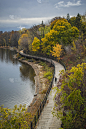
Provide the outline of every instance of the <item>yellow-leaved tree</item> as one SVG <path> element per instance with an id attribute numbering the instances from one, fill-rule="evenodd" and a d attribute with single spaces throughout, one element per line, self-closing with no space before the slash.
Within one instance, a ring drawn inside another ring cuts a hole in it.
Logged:
<path id="1" fill-rule="evenodd" d="M 36 37 L 34 37 L 34 39 L 32 43 L 32 51 L 36 51 L 37 52 L 40 48 L 40 40 Z"/>
<path id="2" fill-rule="evenodd" d="M 29 34 L 26 33 L 24 34 L 22 34 L 18 41 L 18 47 L 21 51 L 22 48 L 27 54 L 27 51 L 31 49 L 31 44 L 32 46 L 31 41 L 30 34 L 28 33 Z"/>
<path id="3" fill-rule="evenodd" d="M 45 54 L 50 55 L 50 51 L 54 50 L 52 49 L 56 44 L 58 41 L 58 32 L 54 30 L 49 30 L 51 31 L 44 35 L 46 36 L 40 40 L 42 40 L 41 46 L 42 44 L 42 49 L 43 53 L 47 53 Z"/>
<path id="4" fill-rule="evenodd" d="M 59 62 L 60 58 L 60 57 L 62 53 L 62 45 L 56 44 L 57 45 L 53 47 L 53 51 L 51 51 L 52 54 L 55 58 L 56 56 Z"/>
<path id="5" fill-rule="evenodd" d="M 53 46 L 55 46 L 57 42 L 62 45 L 65 45 L 72 44 L 72 41 L 78 38 L 79 34 L 79 31 L 77 27 L 72 27 L 70 23 L 65 19 L 64 18 L 62 19 L 58 19 L 55 23 L 52 28 L 52 30 L 46 34 L 45 33 L 45 37 L 41 39 L 42 41 L 41 46 L 42 44 L 42 49 L 43 53 L 48 54 L 46 55 L 50 55 L 50 51 L 52 51 Z"/>

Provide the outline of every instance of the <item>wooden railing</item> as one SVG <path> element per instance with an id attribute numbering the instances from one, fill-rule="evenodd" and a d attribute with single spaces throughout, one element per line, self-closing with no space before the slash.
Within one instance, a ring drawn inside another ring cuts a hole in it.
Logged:
<path id="1" fill-rule="evenodd" d="M 54 60 L 42 57 L 30 55 L 28 55 L 22 52 L 19 53 L 19 54 L 24 57 L 31 59 L 33 58 L 33 59 L 45 61 L 51 63 L 54 67 L 54 71 L 52 80 L 48 89 L 43 100 L 40 105 L 34 117 L 29 126 L 30 129 L 34 129 L 37 123 L 43 109 L 45 105 L 49 94 L 52 87 L 55 76 L 55 65 Z M 60 61 L 59 63 L 61 63 L 64 67 L 66 71 L 66 68 L 64 64 Z"/>

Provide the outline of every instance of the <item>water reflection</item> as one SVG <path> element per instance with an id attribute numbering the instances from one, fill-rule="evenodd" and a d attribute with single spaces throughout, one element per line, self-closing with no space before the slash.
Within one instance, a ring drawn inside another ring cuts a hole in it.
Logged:
<path id="1" fill-rule="evenodd" d="M 34 71 L 31 66 L 20 62 L 17 60 L 13 59 L 13 55 L 16 54 L 16 51 L 11 51 L 8 49 L 0 49 L 0 107 L 3 103 L 4 105 L 4 107 L 12 108 L 15 106 L 13 105 L 26 104 L 28 106 L 31 102 L 34 96 L 35 88 L 34 82 L 34 78 L 35 74 Z"/>
<path id="2" fill-rule="evenodd" d="M 13 55 L 17 53 L 16 52 L 15 50 L 13 51 L 8 50 L 10 49 L 4 49 L 0 48 L 0 58 L 1 62 L 5 61 L 7 63 L 12 62 L 10 63 L 17 64 L 18 64 L 18 61 L 14 59 L 13 60 Z"/>
<path id="3" fill-rule="evenodd" d="M 28 67 L 27 63 L 26 65 L 24 64 L 23 63 L 20 67 L 20 76 L 24 82 L 25 81 L 29 78 L 27 77 L 29 77 L 31 81 L 34 81 L 34 78 L 32 78 L 36 75 L 35 74 L 32 67 Z M 28 71 L 28 72 L 27 73 L 27 71 Z"/>

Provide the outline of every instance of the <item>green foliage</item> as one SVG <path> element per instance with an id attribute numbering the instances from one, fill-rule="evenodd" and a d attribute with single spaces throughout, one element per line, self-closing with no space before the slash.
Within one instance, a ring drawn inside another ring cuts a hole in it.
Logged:
<path id="1" fill-rule="evenodd" d="M 73 26 L 71 29 L 71 33 L 70 34 L 73 39 L 78 39 L 79 35 L 79 31 L 77 27 Z"/>
<path id="2" fill-rule="evenodd" d="M 53 69 L 51 68 L 47 65 L 46 64 L 45 62 L 41 62 L 38 64 L 42 65 L 45 72 L 44 74 L 44 78 L 47 78 L 49 81 L 50 82 L 53 76 Z"/>
<path id="3" fill-rule="evenodd" d="M 66 18 L 69 23 L 70 17 L 69 12 L 67 15 L 67 18 Z"/>
<path id="4" fill-rule="evenodd" d="M 79 64 L 78 63 L 77 67 L 72 67 L 72 69 L 63 74 L 62 79 L 60 77 L 60 82 L 58 82 L 58 86 L 57 90 L 58 94 L 55 97 L 56 101 L 57 113 L 58 117 L 60 117 L 62 121 L 63 125 L 63 128 L 66 129 L 79 129 L 77 128 L 82 129 L 84 129 L 86 126 L 86 96 L 86 63 L 82 63 L 81 65 Z M 64 108 L 64 112 L 63 115 L 61 115 L 63 111 L 62 109 Z M 60 87 L 61 85 L 61 89 Z"/>
<path id="5" fill-rule="evenodd" d="M 3 108 L 3 106 L 0 107 L 0 128 L 3 129 L 28 129 L 28 117 L 29 119 L 31 114 L 25 111 L 28 111 L 26 109 L 26 105 L 23 105 L 22 107 L 21 103 L 19 107 L 18 108 L 16 104 L 12 110 L 7 108 Z"/>
<path id="6" fill-rule="evenodd" d="M 47 78 L 50 82 L 52 78 L 52 72 L 49 71 L 44 74 L 44 78 Z"/>
<path id="7" fill-rule="evenodd" d="M 85 15 L 83 15 L 81 16 L 82 22 L 86 22 L 86 12 Z"/>
<path id="8" fill-rule="evenodd" d="M 42 66 L 44 66 L 44 69 L 46 67 L 46 63 L 41 61 L 39 64 Z"/>
<path id="9" fill-rule="evenodd" d="M 52 76 L 52 73 L 50 71 L 44 74 L 44 76 L 45 78 L 49 76 Z"/>
<path id="10" fill-rule="evenodd" d="M 76 17 L 75 24 L 75 26 L 79 29 L 81 29 L 82 22 L 81 17 L 82 16 L 78 13 Z"/>
<path id="11" fill-rule="evenodd" d="M 86 21 L 84 22 L 82 22 L 81 30 L 85 36 L 86 34 Z"/>
<path id="12" fill-rule="evenodd" d="M 44 38 L 44 35 L 48 33 L 50 30 L 50 26 L 43 26 L 45 27 L 40 27 L 39 30 L 39 32 L 41 36 L 41 38 Z"/>
<path id="13" fill-rule="evenodd" d="M 63 18 L 64 19 L 59 19 L 53 27 L 54 30 L 59 31 L 60 31 L 60 32 L 68 29 L 71 28 L 70 22 L 69 24 L 67 20 Z"/>
<path id="14" fill-rule="evenodd" d="M 71 17 L 69 21 L 69 22 L 72 26 L 76 26 L 80 31 L 82 24 L 81 14 L 80 16 L 79 12 L 76 17 Z"/>
<path id="15" fill-rule="evenodd" d="M 45 52 L 48 56 L 50 53 L 50 51 L 52 51 L 54 46 L 55 46 L 58 41 L 58 37 L 56 36 L 58 36 L 58 32 L 54 30 L 49 30 L 51 31 L 44 35 L 46 36 L 40 40 L 42 40 L 41 46 L 42 44 L 42 50 L 44 54 Z"/>
<path id="16" fill-rule="evenodd" d="M 53 51 L 53 47 L 56 46 L 57 41 L 59 44 L 68 45 L 66 44 L 71 44 L 73 40 L 78 38 L 79 34 L 79 30 L 75 27 L 72 27 L 70 23 L 67 23 L 69 22 L 65 19 L 59 19 L 57 20 L 56 21 L 53 26 L 52 30 L 46 34 L 45 33 L 45 37 L 41 39 L 42 41 L 41 46 L 42 44 L 42 49 L 43 53 L 47 53 L 45 54 L 50 55 L 50 51 Z"/>
<path id="17" fill-rule="evenodd" d="M 76 38 L 75 39 L 79 36 L 79 31 L 76 27 L 72 27 L 70 23 L 67 23 L 69 22 L 65 19 L 59 19 L 53 27 L 54 30 L 58 32 L 59 43 L 63 43 L 64 45 L 69 44 L 71 44 L 72 40 L 72 38 Z"/>
<path id="18" fill-rule="evenodd" d="M 75 26 L 76 17 L 71 17 L 69 21 L 69 22 L 73 28 L 74 25 Z"/>
<path id="19" fill-rule="evenodd" d="M 55 24 L 58 20 L 59 19 L 55 19 L 55 20 L 51 22 L 50 27 L 51 30 Z"/>

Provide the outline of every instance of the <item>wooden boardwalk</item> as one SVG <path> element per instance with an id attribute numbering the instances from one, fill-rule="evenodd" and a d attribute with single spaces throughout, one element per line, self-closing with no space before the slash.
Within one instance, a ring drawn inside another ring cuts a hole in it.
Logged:
<path id="1" fill-rule="evenodd" d="M 53 99 L 55 94 L 55 90 L 51 89 L 51 91 L 48 97 L 48 101 L 45 106 L 40 117 L 36 127 L 36 129 L 59 129 L 61 126 L 61 122 L 59 118 L 59 120 L 55 117 L 53 117 L 52 112 L 52 111 L 54 107 L 54 100 Z M 64 67 L 59 63 L 54 61 L 55 67 L 55 77 L 57 78 L 57 82 L 56 83 L 54 78 L 53 85 L 56 86 L 59 79 L 59 72 L 60 70 L 64 70 Z"/>
<path id="2" fill-rule="evenodd" d="M 54 96 L 56 91 L 52 89 L 51 90 L 51 91 L 48 97 L 47 103 L 46 103 L 42 112 L 40 116 L 36 126 L 35 129 L 59 129 L 61 126 L 61 122 L 59 118 L 59 120 L 55 117 L 53 117 L 52 112 L 52 111 L 54 107 Z M 23 51 L 20 52 L 21 55 L 26 57 L 29 58 L 38 59 L 49 62 L 53 64 L 55 68 L 55 73 L 53 83 L 54 88 L 56 86 L 59 79 L 59 74 L 61 70 L 65 70 L 64 67 L 64 66 L 57 62 L 51 59 L 40 57 L 28 55 L 23 53 Z M 57 78 L 57 82 L 56 83 L 55 78 Z"/>

